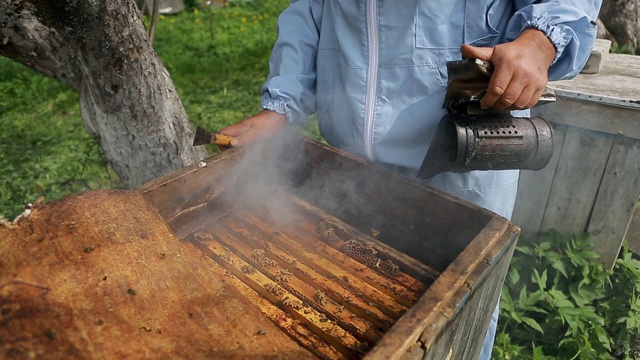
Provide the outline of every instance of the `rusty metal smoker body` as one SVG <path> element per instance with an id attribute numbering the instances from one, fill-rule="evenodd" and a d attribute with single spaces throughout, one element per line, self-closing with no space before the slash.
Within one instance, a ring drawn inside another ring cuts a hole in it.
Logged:
<path id="1" fill-rule="evenodd" d="M 553 153 L 553 130 L 549 123 L 541 117 L 521 118 L 512 116 L 509 111 L 500 111 L 480 109 L 479 101 L 486 91 L 493 69 L 490 63 L 475 59 L 458 60 L 447 63 L 449 77 L 447 87 L 447 92 L 443 106 L 449 112 L 440 121 L 435 136 L 419 171 L 418 177 L 428 179 L 442 172 L 465 172 L 477 170 L 499 170 L 516 169 L 539 170 L 547 165 Z M 547 89 L 536 105 L 540 105 L 555 101 L 555 94 Z"/>

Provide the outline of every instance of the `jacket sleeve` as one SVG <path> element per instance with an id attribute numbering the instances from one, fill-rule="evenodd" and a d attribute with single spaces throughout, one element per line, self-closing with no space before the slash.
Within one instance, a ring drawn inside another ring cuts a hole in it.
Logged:
<path id="1" fill-rule="evenodd" d="M 533 27 L 543 31 L 555 46 L 557 51 L 555 60 L 549 70 L 549 80 L 557 80 L 571 78 L 579 73 L 588 59 L 595 41 L 597 30 L 596 21 L 602 0 L 545 0 L 541 1 L 525 0 L 515 0 L 516 12 L 509 22 L 507 29 L 506 40 L 510 41 L 516 38 L 524 29 Z"/>
<path id="2" fill-rule="evenodd" d="M 271 110 L 286 116 L 288 124 L 297 125 L 305 122 L 308 115 L 315 111 L 316 59 L 319 37 L 319 31 L 321 19 L 321 6 L 318 1 L 308 0 L 293 0 L 289 6 L 280 15 L 278 21 L 278 36 L 273 48 L 269 63 L 270 73 L 262 89 L 262 105 L 263 109 Z"/>

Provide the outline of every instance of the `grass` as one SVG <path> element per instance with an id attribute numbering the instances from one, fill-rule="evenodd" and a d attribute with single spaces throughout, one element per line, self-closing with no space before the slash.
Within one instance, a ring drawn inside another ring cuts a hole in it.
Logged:
<path id="1" fill-rule="evenodd" d="M 173 16 L 164 16 L 159 19 L 157 36 L 154 42 L 154 47 L 165 64 L 172 78 L 192 123 L 211 129 L 215 129 L 237 121 L 260 110 L 260 88 L 268 73 L 268 59 L 276 34 L 276 21 L 278 13 L 289 3 L 285 1 L 270 1 L 263 4 L 251 3 L 220 9 L 195 10 Z"/>
<path id="2" fill-rule="evenodd" d="M 48 199 L 55 199 L 67 194 L 93 188 L 114 187 L 119 185 L 117 178 L 108 168 L 98 148 L 98 144 L 86 131 L 80 116 L 77 93 L 58 81 L 47 78 L 21 65 L 0 57 L 0 155 L 0 172 L 1 176 L 0 189 L 0 214 L 10 218 L 21 212 L 25 203 L 33 201 L 41 197 Z"/>
<path id="3" fill-rule="evenodd" d="M 117 176 L 102 157 L 97 140 L 87 133 L 80 115 L 77 93 L 60 82 L 49 78 L 11 60 L 0 57 L 0 186 L 0 214 L 11 220 L 22 211 L 24 204 L 44 197 L 48 202 L 72 193 L 99 188 L 117 188 L 122 186 Z M 256 1 L 250 2 L 233 2 L 225 8 L 194 8 L 176 15 L 160 17 L 154 42 L 154 47 L 170 74 L 192 124 L 215 130 L 236 122 L 260 110 L 260 88 L 268 73 L 268 57 L 276 37 L 276 23 L 278 14 L 289 4 L 288 0 Z"/>
<path id="4" fill-rule="evenodd" d="M 612 43 L 610 52 L 614 53 L 623 54 L 638 55 L 638 49 L 632 47 L 628 45 L 624 45 L 620 46 L 618 43 L 614 42 L 615 43 Z"/>

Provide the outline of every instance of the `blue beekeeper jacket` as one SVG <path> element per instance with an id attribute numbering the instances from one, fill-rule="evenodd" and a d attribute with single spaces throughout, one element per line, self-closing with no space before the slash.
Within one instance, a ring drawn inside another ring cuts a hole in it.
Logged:
<path id="1" fill-rule="evenodd" d="M 583 67 L 593 46 L 597 30 L 595 24 L 601 1 L 573 0 L 538 1 L 512 0 L 344 0 L 296 0 L 279 16 L 278 35 L 270 60 L 270 74 L 262 90 L 262 107 L 286 115 L 288 124 L 297 125 L 305 122 L 309 115 L 317 113 L 321 135 L 332 145 L 368 159 L 415 172 L 422 163 L 438 123 L 445 112 L 442 107 L 447 81 L 446 62 L 461 58 L 460 45 L 489 46 L 513 40 L 526 28 L 532 27 L 543 31 L 557 48 L 556 58 L 549 71 L 550 80 L 574 77 Z M 445 173 L 430 179 L 429 184 L 510 218 L 517 189 L 518 170 L 504 171 L 475 171 L 461 174 Z"/>

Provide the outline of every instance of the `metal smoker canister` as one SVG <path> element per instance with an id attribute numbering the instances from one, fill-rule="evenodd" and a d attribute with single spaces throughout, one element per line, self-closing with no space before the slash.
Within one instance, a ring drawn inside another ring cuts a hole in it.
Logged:
<path id="1" fill-rule="evenodd" d="M 457 146 L 456 158 L 454 162 L 454 171 L 474 169 L 475 170 L 492 170 L 515 169 L 540 170 L 547 165 L 553 153 L 553 131 L 548 122 L 539 117 L 527 118 L 504 117 L 499 119 L 494 117 L 485 119 L 476 116 L 472 119 L 465 115 L 449 115 L 455 127 Z"/>
<path id="2" fill-rule="evenodd" d="M 526 118 L 512 117 L 508 111 L 480 110 L 479 101 L 486 90 L 493 68 L 489 63 L 476 59 L 448 62 L 449 79 L 447 93 L 443 107 L 449 111 L 441 120 L 417 176 L 426 180 L 442 172 L 465 172 L 477 170 L 504 170 L 513 169 L 540 170 L 548 164 L 553 154 L 553 131 L 550 124 L 540 117 Z M 540 98 L 538 105 L 555 101 L 555 94 L 547 89 Z"/>

